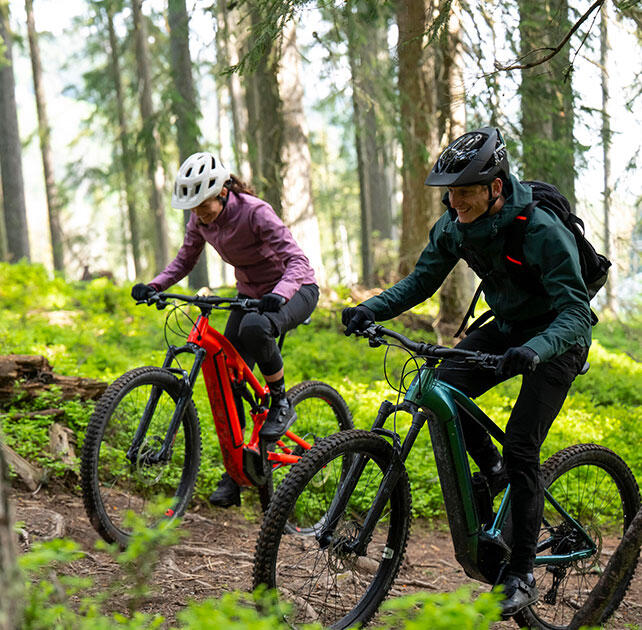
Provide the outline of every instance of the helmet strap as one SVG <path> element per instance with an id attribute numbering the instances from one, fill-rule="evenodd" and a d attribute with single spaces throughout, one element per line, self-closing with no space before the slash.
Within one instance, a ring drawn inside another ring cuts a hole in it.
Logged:
<path id="1" fill-rule="evenodd" d="M 487 209 L 483 214 L 478 217 L 478 219 L 484 218 L 484 217 L 488 216 L 492 208 L 501 195 L 501 194 L 494 197 L 492 195 L 492 188 L 491 183 L 488 183 L 487 186 L 489 198 Z"/>
<path id="2" fill-rule="evenodd" d="M 226 195 L 219 194 L 216 198 L 221 202 L 223 208 L 225 208 L 229 195 L 229 189 Z"/>

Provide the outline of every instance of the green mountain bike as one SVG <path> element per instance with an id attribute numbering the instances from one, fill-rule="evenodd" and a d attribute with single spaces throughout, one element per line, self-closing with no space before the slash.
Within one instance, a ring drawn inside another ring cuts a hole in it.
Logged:
<path id="1" fill-rule="evenodd" d="M 494 370 L 498 356 L 416 342 L 376 324 L 360 334 L 368 338 L 371 346 L 391 345 L 390 338 L 411 352 L 416 364 L 414 377 L 401 403 L 382 402 L 371 431 L 351 430 L 327 437 L 314 445 L 290 471 L 276 492 L 263 521 L 256 548 L 253 583 L 277 589 L 279 598 L 289 601 L 292 607 L 286 618 L 292 626 L 314 621 L 336 629 L 369 622 L 390 590 L 400 568 L 408 540 L 411 511 L 411 495 L 407 472 L 404 464 L 424 424 L 428 425 L 456 557 L 469 577 L 488 584 L 498 583 L 509 560 L 513 525 L 510 516 L 511 486 L 492 505 L 488 491 L 482 493 L 470 469 L 459 419 L 465 414 L 479 423 L 501 444 L 505 433 L 463 393 L 439 379 L 436 370 L 441 358 Z M 578 444 L 559 451 L 542 465 L 546 499 L 534 565 L 540 600 L 514 617 L 521 627 L 565 629 L 596 584 L 610 556 L 641 505 L 637 482 L 625 462 L 611 450 L 594 444 Z M 387 420 L 400 412 L 411 413 L 412 422 L 403 442 L 397 432 L 384 427 Z M 624 596 L 634 572 L 633 566 L 608 605 L 604 620 L 614 611 Z M 304 535 L 288 530 L 289 520 L 309 526 Z"/>

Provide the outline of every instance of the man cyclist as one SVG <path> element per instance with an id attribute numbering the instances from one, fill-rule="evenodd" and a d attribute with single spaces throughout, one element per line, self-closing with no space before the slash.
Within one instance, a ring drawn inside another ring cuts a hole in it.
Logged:
<path id="1" fill-rule="evenodd" d="M 481 279 L 485 298 L 495 318 L 470 332 L 456 347 L 503 355 L 495 372 L 488 373 L 442 363 L 439 376 L 473 398 L 506 379 L 523 373 L 521 388 L 508 421 L 502 459 L 490 436 L 476 422 L 462 416 L 462 427 L 468 452 L 486 478 L 493 496 L 510 481 L 512 490 L 511 506 L 514 529 L 511 558 L 503 579 L 502 615 L 507 618 L 539 599 L 532 571 L 544 500 L 539 464 L 541 446 L 562 405 L 573 380 L 584 365 L 591 341 L 591 317 L 588 294 L 581 273 L 577 247 L 573 236 L 553 211 L 539 204 L 527 224 L 523 243 L 524 263 L 540 271 L 539 290 L 518 283 L 505 267 L 505 244 L 509 226 L 532 200 L 532 190 L 510 173 L 505 143 L 499 130 L 487 126 L 460 136 L 442 152 L 425 182 L 428 186 L 446 186 L 443 202 L 447 209 L 430 231 L 429 241 L 412 272 L 392 287 L 356 306 L 344 309 L 342 316 L 347 336 L 370 321 L 390 319 L 432 296 L 461 257 L 465 259 Z"/>

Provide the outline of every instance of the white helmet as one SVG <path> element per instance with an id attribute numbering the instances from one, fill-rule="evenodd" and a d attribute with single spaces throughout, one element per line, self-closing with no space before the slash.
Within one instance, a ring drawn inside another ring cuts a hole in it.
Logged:
<path id="1" fill-rule="evenodd" d="M 188 157 L 181 165 L 175 180 L 172 198 L 172 207 L 179 209 L 192 209 L 201 204 L 205 199 L 219 195 L 226 182 L 230 179 L 230 170 L 223 165 L 221 161 L 209 152 L 199 152 Z"/>

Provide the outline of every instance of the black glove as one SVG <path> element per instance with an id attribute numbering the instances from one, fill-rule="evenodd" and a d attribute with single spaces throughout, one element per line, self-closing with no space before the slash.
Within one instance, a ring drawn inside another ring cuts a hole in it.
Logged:
<path id="1" fill-rule="evenodd" d="M 132 287 L 131 294 L 132 298 L 138 301 L 142 301 L 145 300 L 155 293 L 156 291 L 153 287 L 147 284 L 142 283 L 138 283 Z"/>
<path id="2" fill-rule="evenodd" d="M 375 321 L 375 315 L 366 305 L 359 305 L 355 307 L 347 307 L 342 310 L 342 324 L 347 327 L 343 333 L 347 336 L 358 330 L 363 330 L 367 325 Z"/>
<path id="3" fill-rule="evenodd" d="M 496 368 L 496 375 L 502 378 L 509 378 L 519 374 L 524 374 L 535 370 L 540 361 L 540 359 L 536 352 L 527 346 L 511 347 L 506 351 L 500 360 Z"/>
<path id="4" fill-rule="evenodd" d="M 267 293 L 260 298 L 260 302 L 258 307 L 259 313 L 270 312 L 275 312 L 279 311 L 282 306 L 287 302 L 286 298 L 278 294 L 272 293 Z"/>

